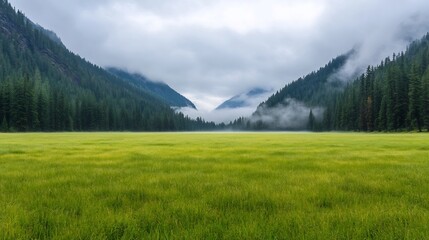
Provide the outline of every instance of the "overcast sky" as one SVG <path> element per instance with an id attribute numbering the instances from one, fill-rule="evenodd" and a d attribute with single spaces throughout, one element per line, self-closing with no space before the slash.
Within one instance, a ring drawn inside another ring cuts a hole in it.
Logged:
<path id="1" fill-rule="evenodd" d="M 410 40 L 419 38 L 429 30 L 429 0 L 356 0 L 352 1 L 334 0 L 114 0 L 9 0 L 12 4 L 35 22 L 57 33 L 67 47 L 84 58 L 101 66 L 114 66 L 141 73 L 152 79 L 163 81 L 190 99 L 203 111 L 211 110 L 228 98 L 255 87 L 279 89 L 287 83 L 320 67 L 333 58 L 357 46 L 361 46 L 361 53 L 349 64 L 350 68 L 377 63 L 386 56 L 404 49 Z"/>

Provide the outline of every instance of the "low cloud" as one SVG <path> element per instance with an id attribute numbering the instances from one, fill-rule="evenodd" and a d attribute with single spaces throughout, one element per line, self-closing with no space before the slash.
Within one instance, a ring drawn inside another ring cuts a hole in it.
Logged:
<path id="1" fill-rule="evenodd" d="M 275 107 L 269 108 L 264 105 L 260 106 L 255 114 L 250 117 L 250 123 L 254 126 L 261 124 L 269 128 L 274 129 L 305 129 L 308 123 L 310 112 L 311 110 L 317 121 L 319 121 L 323 118 L 324 108 L 319 107 L 309 108 L 304 104 L 300 102 L 293 99 L 286 99 L 283 103 L 278 105 Z"/>
<path id="2" fill-rule="evenodd" d="M 353 80 L 365 71 L 368 66 L 377 66 L 381 61 L 395 53 L 399 53 L 406 50 L 406 47 L 413 41 L 421 38 L 425 34 L 429 32 L 429 23 L 427 20 L 429 17 L 429 1 L 412 0 L 407 2 L 399 1 L 371 1 L 370 3 L 366 1 L 344 2 L 338 3 L 338 18 L 342 20 L 337 26 L 342 28 L 341 34 L 352 36 L 348 42 L 353 45 L 354 52 L 346 63 L 344 67 L 337 72 L 333 77 L 340 80 L 347 81 Z M 360 9 L 364 9 L 365 4 L 368 7 L 363 11 L 350 11 L 351 8 Z M 390 7 L 386 9 L 387 4 Z M 362 22 L 356 22 L 358 20 Z"/>
<path id="3" fill-rule="evenodd" d="M 177 110 L 194 119 L 201 116 L 203 119 L 213 121 L 219 124 L 223 123 L 227 124 L 236 119 L 244 117 L 246 122 L 249 122 L 250 126 L 255 127 L 262 124 L 265 129 L 270 129 L 299 130 L 306 129 L 309 119 L 310 111 L 312 111 L 317 121 L 322 121 L 325 109 L 321 107 L 316 107 L 310 108 L 303 103 L 292 99 L 286 99 L 283 103 L 271 108 L 269 108 L 264 105 L 259 106 L 256 111 L 254 107 L 245 107 L 233 109 L 224 109 L 212 111 L 197 110 L 190 108 L 182 108 Z"/>
<path id="4" fill-rule="evenodd" d="M 197 119 L 195 118 L 200 117 L 203 119 L 208 121 L 212 121 L 218 124 L 223 123 L 227 124 L 236 119 L 241 117 L 245 117 L 249 116 L 254 112 L 256 108 L 254 107 L 241 107 L 243 108 L 228 109 L 224 109 L 211 111 L 201 110 L 197 110 L 190 108 L 182 108 L 177 111 L 179 111 L 193 119 Z"/>
<path id="5" fill-rule="evenodd" d="M 274 90 L 264 90 L 266 91 L 259 94 L 249 96 L 248 92 L 233 97 L 234 100 L 241 103 L 241 107 L 230 108 L 226 108 L 218 109 L 212 106 L 213 107 L 209 108 L 214 110 L 206 110 L 207 108 L 197 110 L 190 108 L 181 108 L 177 110 L 181 112 L 190 117 L 194 119 L 200 117 L 206 120 L 213 121 L 218 124 L 223 123 L 227 124 L 236 119 L 242 117 L 247 117 L 251 115 L 255 112 L 260 103 L 264 101 L 273 94 Z"/>

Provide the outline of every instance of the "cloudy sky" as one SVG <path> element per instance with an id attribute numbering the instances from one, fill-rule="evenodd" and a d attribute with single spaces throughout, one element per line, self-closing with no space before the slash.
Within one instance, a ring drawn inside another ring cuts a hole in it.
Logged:
<path id="1" fill-rule="evenodd" d="M 356 46 L 360 46 L 360 53 L 347 67 L 352 68 L 375 64 L 388 55 L 403 50 L 411 39 L 419 38 L 429 30 L 429 2 L 425 0 L 356 0 L 352 1 L 334 0 L 150 0 L 9 0 L 13 5 L 25 13 L 29 18 L 43 26 L 56 32 L 68 48 L 83 57 L 101 66 L 115 66 L 141 73 L 154 80 L 164 81 L 194 102 L 202 112 L 208 112 L 228 98 L 255 87 L 279 89 L 286 84 L 326 64 L 330 59 L 348 51 Z"/>

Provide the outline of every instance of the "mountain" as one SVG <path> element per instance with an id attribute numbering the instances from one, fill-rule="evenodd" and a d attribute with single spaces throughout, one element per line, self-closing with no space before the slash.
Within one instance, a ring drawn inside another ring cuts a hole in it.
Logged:
<path id="1" fill-rule="evenodd" d="M 195 105 L 189 100 L 177 92 L 165 83 L 152 81 L 143 76 L 139 74 L 132 74 L 126 71 L 116 68 L 111 67 L 106 69 L 109 72 L 115 76 L 128 81 L 137 88 L 139 88 L 158 98 L 167 104 L 172 107 L 188 107 L 196 109 Z"/>
<path id="2" fill-rule="evenodd" d="M 421 39 L 410 44 L 405 52 L 394 54 L 392 58 L 388 57 L 376 66 L 369 66 L 364 74 L 353 79 L 337 80 L 337 74 L 354 52 L 337 57 L 324 67 L 287 85 L 260 105 L 255 113 L 250 118 L 239 118 L 229 126 L 236 129 L 257 130 L 300 130 L 323 131 L 362 131 L 366 132 L 381 131 L 429 131 L 429 33 Z"/>
<path id="3" fill-rule="evenodd" d="M 347 60 L 355 54 L 354 50 L 342 55 L 341 55 L 331 60 L 330 62 L 320 69 L 309 74 L 304 77 L 290 83 L 270 97 L 259 106 L 262 107 L 271 108 L 283 104 L 286 99 L 293 99 L 304 103 L 311 106 L 325 105 L 326 101 L 335 93 L 343 90 L 346 81 L 336 78 L 335 74 L 346 64 Z"/>
<path id="4" fill-rule="evenodd" d="M 176 113 L 169 105 L 128 81 L 114 76 L 103 69 L 85 60 L 71 52 L 48 32 L 35 25 L 20 12 L 15 10 L 7 1 L 3 0 L 0 3 L 0 130 L 5 131 L 150 131 L 205 130 L 216 128 L 213 123 L 207 123 L 201 119 L 194 121 L 180 113 Z"/>
<path id="5" fill-rule="evenodd" d="M 226 101 L 217 107 L 215 110 L 230 109 L 248 107 L 250 107 L 254 105 L 255 100 L 257 101 L 262 97 L 264 97 L 272 91 L 260 88 L 254 88 L 248 92 L 237 95 Z"/>
<path id="6" fill-rule="evenodd" d="M 323 67 L 316 71 L 314 71 L 304 77 L 290 83 L 263 102 L 259 104 L 256 111 L 248 118 L 240 118 L 234 121 L 230 127 L 238 129 L 253 130 L 303 130 L 307 129 L 307 124 L 309 113 L 313 107 L 316 113 L 323 112 L 323 107 L 344 89 L 346 83 L 335 76 L 346 63 L 349 58 L 355 54 L 355 51 L 351 51 L 346 54 L 336 57 Z"/>

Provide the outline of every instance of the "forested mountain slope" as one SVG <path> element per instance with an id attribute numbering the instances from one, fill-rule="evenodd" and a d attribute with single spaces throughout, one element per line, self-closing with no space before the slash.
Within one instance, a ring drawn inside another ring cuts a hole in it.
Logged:
<path id="1" fill-rule="evenodd" d="M 127 81 L 114 76 L 69 51 L 60 43 L 54 40 L 46 32 L 36 26 L 21 13 L 14 10 L 6 0 L 0 0 L 0 128 L 4 131 L 103 131 L 118 130 L 147 131 L 182 130 L 209 129 L 214 128 L 214 124 L 208 124 L 200 119 L 194 121 L 171 109 L 168 105 Z"/>
<path id="2" fill-rule="evenodd" d="M 303 130 L 307 129 L 307 122 L 309 114 L 311 108 L 319 108 L 326 105 L 331 101 L 344 89 L 345 83 L 344 81 L 335 77 L 335 74 L 344 66 L 346 62 L 355 52 L 351 50 L 349 53 L 336 57 L 323 67 L 318 70 L 311 73 L 304 77 L 290 83 L 267 99 L 265 102 L 261 103 L 251 117 L 247 118 L 240 118 L 230 124 L 233 129 L 257 130 Z"/>
<path id="3" fill-rule="evenodd" d="M 328 104 L 323 124 L 323 128 L 327 130 L 379 131 L 428 130 L 429 132 L 429 34 L 420 40 L 416 41 L 409 45 L 406 51 L 399 54 L 394 54 L 392 59 L 388 57 L 379 65 L 375 67 L 368 67 L 367 72 L 355 81 L 349 84 L 341 94 L 333 101 Z"/>
<path id="4" fill-rule="evenodd" d="M 323 67 L 318 70 L 311 73 L 304 77 L 290 83 L 265 101 L 265 102 L 260 105 L 269 108 L 274 107 L 280 104 L 283 104 L 286 99 L 292 99 L 303 102 L 310 106 L 313 105 L 315 106 L 324 105 L 329 98 L 335 93 L 337 93 L 343 89 L 344 85 L 344 81 L 333 77 L 344 65 L 348 59 L 355 52 L 353 51 L 349 52 L 349 53 L 336 57 Z"/>
<path id="5" fill-rule="evenodd" d="M 163 101 L 167 104 L 172 107 L 188 107 L 196 109 L 195 105 L 188 99 L 176 91 L 166 84 L 161 82 L 156 82 L 151 80 L 140 74 L 133 74 L 121 69 L 111 67 L 106 69 L 107 71 L 116 76 L 125 80 L 129 81 L 130 84 L 134 85 L 134 87 L 139 88 L 144 91 Z"/>
<path id="6" fill-rule="evenodd" d="M 421 39 L 410 44 L 406 51 L 399 54 L 394 54 L 392 58 L 388 57 L 377 66 L 369 66 L 366 72 L 356 79 L 343 80 L 335 79 L 335 75 L 346 62 L 351 53 L 339 57 L 333 60 L 323 68 L 287 85 L 260 105 L 252 117 L 238 119 L 229 125 L 236 129 L 259 130 L 290 130 L 281 126 L 278 121 L 294 119 L 301 123 L 291 130 L 335 131 L 416 131 L 429 130 L 429 34 Z M 307 113 L 307 119 L 293 117 L 297 109 Z M 284 111 L 287 106 L 299 102 L 292 110 Z M 314 108 L 322 112 L 318 118 L 314 113 Z M 277 125 L 273 126 L 272 122 L 275 117 Z M 279 115 L 279 111 L 285 112 Z"/>

